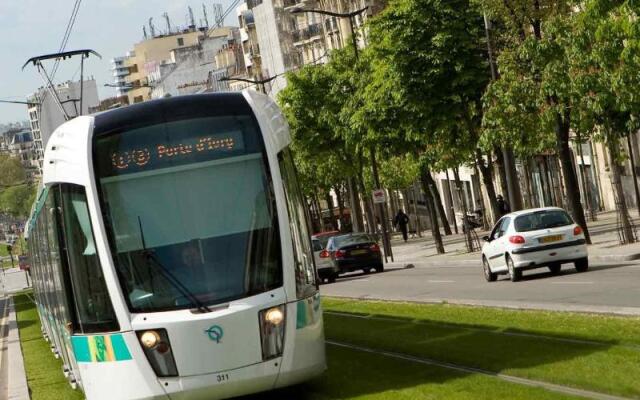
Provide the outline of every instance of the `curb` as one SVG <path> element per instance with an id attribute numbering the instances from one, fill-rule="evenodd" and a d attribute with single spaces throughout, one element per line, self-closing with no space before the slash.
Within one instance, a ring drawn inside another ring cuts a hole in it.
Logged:
<path id="1" fill-rule="evenodd" d="M 456 260 L 446 259 L 440 260 L 418 259 L 414 259 L 399 261 L 393 263 L 389 262 L 388 265 L 402 265 L 413 264 L 417 266 L 426 266 L 430 267 L 439 266 L 445 267 L 456 266 L 464 266 L 468 267 L 481 265 L 480 257 L 478 255 L 477 259 L 464 259 Z M 594 255 L 588 257 L 591 262 L 627 262 L 640 260 L 640 253 L 631 253 L 633 254 L 603 255 Z"/>
<path id="2" fill-rule="evenodd" d="M 9 298 L 9 304 L 8 335 L 7 339 L 8 355 L 8 400 L 30 400 L 29 391 L 24 367 L 24 363 L 19 334 L 13 298 Z"/>
<path id="3" fill-rule="evenodd" d="M 612 315 L 628 317 L 640 317 L 640 307 L 627 307 L 567 304 L 555 303 L 530 303 L 511 301 L 479 300 L 451 299 L 446 298 L 414 299 L 399 297 L 355 296 L 329 295 L 324 295 L 324 297 L 356 300 L 363 301 L 391 302 L 421 304 L 433 304 L 440 305 L 444 304 L 465 306 L 494 308 L 512 310 L 537 311 L 566 312 L 585 314 L 591 314 Z"/>

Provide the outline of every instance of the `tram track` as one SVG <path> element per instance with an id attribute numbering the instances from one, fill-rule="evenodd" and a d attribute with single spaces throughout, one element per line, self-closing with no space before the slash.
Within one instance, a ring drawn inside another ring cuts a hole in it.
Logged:
<path id="1" fill-rule="evenodd" d="M 597 400 L 630 400 L 630 398 L 623 397 L 561 385 L 499 373 L 483 369 L 445 362 L 423 357 L 418 357 L 406 354 L 394 352 L 331 340 L 325 340 L 327 344 L 335 347 L 397 359 L 419 364 L 443 368 L 469 374 L 478 374 L 502 380 L 508 382 L 526 386 L 542 388 L 554 392 L 574 396 Z"/>

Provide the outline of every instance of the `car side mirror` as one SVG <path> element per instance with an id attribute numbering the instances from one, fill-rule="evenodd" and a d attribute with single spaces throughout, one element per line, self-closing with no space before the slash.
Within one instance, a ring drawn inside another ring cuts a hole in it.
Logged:
<path id="1" fill-rule="evenodd" d="M 489 236 L 485 236 L 481 239 L 486 242 L 490 242 L 491 240 Z"/>

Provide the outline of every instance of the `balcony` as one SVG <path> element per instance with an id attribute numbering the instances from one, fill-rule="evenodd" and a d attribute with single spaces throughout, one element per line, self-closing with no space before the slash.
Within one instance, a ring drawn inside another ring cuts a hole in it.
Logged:
<path id="1" fill-rule="evenodd" d="M 322 38 L 322 26 L 319 22 L 318 24 L 309 25 L 305 28 L 292 32 L 292 39 L 294 43 L 297 43 L 310 40 L 317 38 Z"/>

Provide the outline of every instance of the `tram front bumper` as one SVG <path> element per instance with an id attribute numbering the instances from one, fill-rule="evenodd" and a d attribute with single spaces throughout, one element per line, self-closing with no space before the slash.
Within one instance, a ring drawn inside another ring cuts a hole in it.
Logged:
<path id="1" fill-rule="evenodd" d="M 233 370 L 210 374 L 183 377 L 163 378 L 158 379 L 161 385 L 172 400 L 215 400 L 251 394 L 272 389 L 274 386 L 280 370 L 281 358 L 277 358 L 265 362 Z"/>

